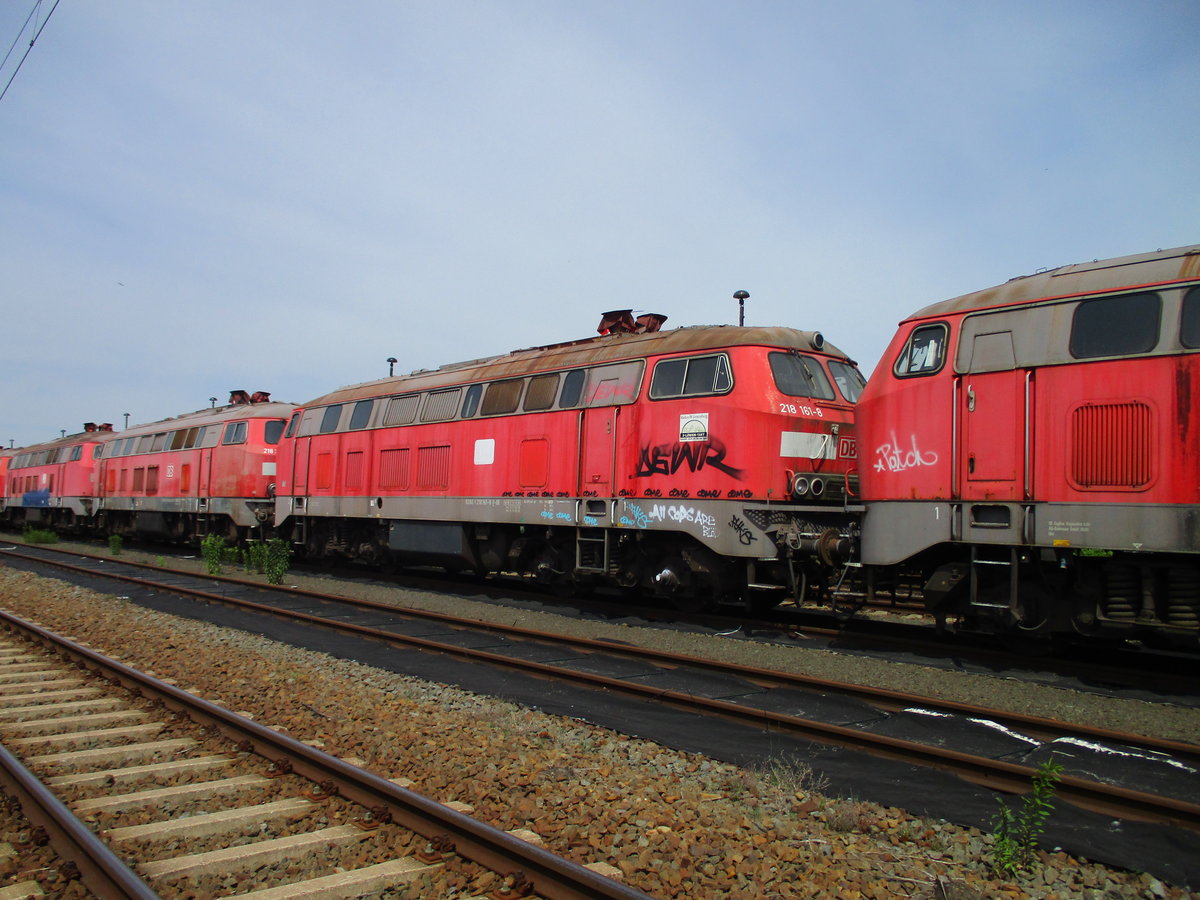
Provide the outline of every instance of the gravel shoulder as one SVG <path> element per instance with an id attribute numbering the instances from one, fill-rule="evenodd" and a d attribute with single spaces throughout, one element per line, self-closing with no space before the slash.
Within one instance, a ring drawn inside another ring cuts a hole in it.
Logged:
<path id="1" fill-rule="evenodd" d="M 601 728 L 275 643 L 260 637 L 146 610 L 120 599 L 0 566 L 0 603 L 6 608 L 262 721 L 341 756 L 360 759 L 389 778 L 409 778 L 420 791 L 443 802 L 461 801 L 498 828 L 530 828 L 552 849 L 584 863 L 606 862 L 629 882 L 656 897 L 758 898 L 763 897 L 1034 897 L 1039 898 L 1200 897 L 1141 874 L 1114 870 L 1052 851 L 1015 883 L 996 878 L 988 866 L 992 836 L 857 800 L 824 796 L 820 776 L 793 760 L 751 771 L 674 751 Z M 1101 697 L 996 678 L 850 659 L 828 651 L 757 645 L 710 636 L 575 620 L 425 592 L 336 582 L 338 592 L 503 622 L 575 633 L 847 680 L 1188 740 L 1200 733 L 1197 710 Z M 335 581 L 292 576 L 287 581 L 333 592 Z"/>

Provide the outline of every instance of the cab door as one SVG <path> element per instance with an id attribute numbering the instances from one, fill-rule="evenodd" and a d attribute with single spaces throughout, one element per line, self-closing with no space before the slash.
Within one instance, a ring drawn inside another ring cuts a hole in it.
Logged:
<path id="1" fill-rule="evenodd" d="M 1025 498 L 1026 455 L 1030 433 L 1029 403 L 1032 380 L 1027 372 L 1016 367 L 1011 331 L 976 334 L 968 371 L 960 377 L 959 400 L 959 497 L 968 500 L 1020 501 Z"/>
<path id="2" fill-rule="evenodd" d="M 616 431 L 619 408 L 613 405 L 582 410 L 579 479 L 579 496 L 611 496 L 614 464 L 614 454 L 616 442 Z"/>

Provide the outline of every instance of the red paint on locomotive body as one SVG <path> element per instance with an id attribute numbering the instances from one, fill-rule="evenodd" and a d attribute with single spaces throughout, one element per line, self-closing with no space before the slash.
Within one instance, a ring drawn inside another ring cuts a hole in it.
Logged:
<path id="1" fill-rule="evenodd" d="M 968 616 L 993 616 L 1031 628 L 1149 625 L 1194 632 L 1200 619 L 1200 486 L 1196 476 L 1200 463 L 1193 404 L 1200 372 L 1200 247 L 1195 246 L 1056 269 L 929 307 L 902 322 L 857 409 L 862 452 L 863 561 L 880 567 L 915 562 L 930 576 L 926 591 L 936 605 L 964 596 L 955 611 Z M 1055 601 L 1024 599 L 1038 593 Z"/>
<path id="2" fill-rule="evenodd" d="M 16 526 L 40 526 L 67 531 L 82 527 L 95 512 L 97 501 L 97 456 L 102 446 L 113 437 L 112 432 L 98 430 L 89 425 L 85 431 L 45 443 L 8 451 L 0 461 L 0 475 L 4 483 L 3 515 L 6 522 Z"/>
<path id="3" fill-rule="evenodd" d="M 105 447 L 98 475 L 104 529 L 111 532 L 149 535 L 174 540 L 186 540 L 210 532 L 234 539 L 271 520 L 278 443 L 292 404 L 266 402 L 252 405 L 244 403 L 196 411 L 170 419 L 132 427 L 119 434 Z"/>
<path id="4" fill-rule="evenodd" d="M 658 575 L 674 591 L 697 579 L 720 583 L 717 593 L 744 593 L 746 561 L 789 556 L 830 530 L 845 538 L 856 475 L 853 403 L 863 383 L 852 361 L 814 333 L 781 328 L 700 327 L 636 334 L 622 332 L 345 388 L 298 408 L 281 446 L 277 522 L 300 536 L 310 552 L 376 560 L 390 555 L 449 562 L 484 570 L 537 571 L 575 578 L 582 573 L 632 584 Z M 430 526 L 417 534 L 410 523 Z"/>

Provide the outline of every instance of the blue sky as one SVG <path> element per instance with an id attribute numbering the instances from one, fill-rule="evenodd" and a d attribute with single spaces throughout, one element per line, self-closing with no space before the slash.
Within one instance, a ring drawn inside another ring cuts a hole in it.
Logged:
<path id="1" fill-rule="evenodd" d="M 819 330 L 871 372 L 899 320 L 919 307 L 1046 267 L 1200 241 L 1200 53 L 1200 5 L 1192 0 L 1117 2 L 623 2 L 208 2 L 62 0 L 0 105 L 0 251 L 4 274 L 5 388 L 0 404 L 0 440 L 20 445 L 51 439 L 88 421 L 146 422 L 198 408 L 238 387 L 301 403 L 339 386 L 384 376 L 391 355 L 404 371 L 591 335 L 603 310 L 627 307 L 666 313 L 669 326 L 736 322 L 735 290 L 748 290 L 747 322 Z M 0 80 L 6 83 L 31 34 L 18 35 L 34 0 L 0 3 L 0 41 L 18 42 Z"/>

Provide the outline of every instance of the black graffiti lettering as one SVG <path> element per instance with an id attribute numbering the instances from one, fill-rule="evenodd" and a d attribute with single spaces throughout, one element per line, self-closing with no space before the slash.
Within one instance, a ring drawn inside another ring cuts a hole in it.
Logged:
<path id="1" fill-rule="evenodd" d="M 735 515 L 733 515 L 729 523 L 730 527 L 737 533 L 740 541 L 744 545 L 748 545 L 757 540 L 757 536 L 742 519 Z"/>
<path id="2" fill-rule="evenodd" d="M 694 442 L 678 442 L 653 446 L 643 446 L 640 451 L 636 477 L 650 477 L 654 475 L 673 475 L 684 466 L 693 473 L 711 467 L 741 481 L 742 470 L 725 463 L 727 451 L 723 443 L 715 440 Z"/>

